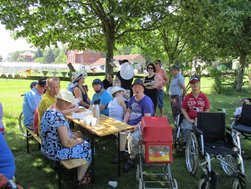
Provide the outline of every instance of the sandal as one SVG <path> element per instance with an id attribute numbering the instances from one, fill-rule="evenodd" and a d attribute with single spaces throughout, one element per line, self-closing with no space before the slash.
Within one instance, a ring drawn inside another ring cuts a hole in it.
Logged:
<path id="1" fill-rule="evenodd" d="M 78 185 L 89 185 L 87 184 L 91 183 L 91 178 L 89 174 L 87 174 L 89 173 L 85 174 L 81 180 L 79 181 Z"/>

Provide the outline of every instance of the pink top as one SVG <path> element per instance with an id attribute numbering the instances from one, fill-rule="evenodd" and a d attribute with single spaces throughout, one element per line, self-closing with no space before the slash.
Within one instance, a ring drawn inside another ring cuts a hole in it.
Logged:
<path id="1" fill-rule="evenodd" d="M 159 84 L 158 89 L 162 89 L 163 91 L 163 84 L 165 83 L 164 72 L 163 74 L 163 69 L 161 69 L 157 72 L 156 73 L 156 74 L 159 80 L 160 86 Z"/>

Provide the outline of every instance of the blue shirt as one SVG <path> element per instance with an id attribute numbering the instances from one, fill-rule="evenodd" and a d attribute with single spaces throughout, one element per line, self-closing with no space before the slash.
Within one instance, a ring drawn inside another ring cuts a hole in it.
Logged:
<path id="1" fill-rule="evenodd" d="M 172 80 L 171 80 L 169 92 L 170 92 L 170 95 L 175 95 L 182 96 L 182 87 L 184 84 L 184 77 L 179 73 L 175 76 L 174 76 Z"/>
<path id="2" fill-rule="evenodd" d="M 152 116 L 154 113 L 154 106 L 152 100 L 146 94 L 140 101 L 136 101 L 134 96 L 132 97 L 131 98 L 128 104 L 128 108 L 132 109 L 131 110 L 131 113 L 128 122 L 129 125 L 137 125 L 141 120 L 145 113 L 150 113 Z"/>
<path id="3" fill-rule="evenodd" d="M 4 135 L 0 133 L 0 173 L 1 173 L 7 177 L 8 179 L 12 179 L 14 175 L 15 171 L 15 166 L 14 157 L 4 138 Z"/>
<path id="4" fill-rule="evenodd" d="M 37 91 L 34 87 L 33 89 L 25 94 L 23 103 L 23 107 L 24 123 L 25 126 L 33 126 L 34 115 L 35 111 L 39 104 L 42 98 L 42 97 Z"/>
<path id="5" fill-rule="evenodd" d="M 94 104 L 95 101 L 99 101 L 99 100 L 101 101 L 97 104 L 105 106 L 105 109 L 100 112 L 100 113 L 104 115 L 109 116 L 109 112 L 108 107 L 107 107 L 109 103 L 112 99 L 112 98 L 109 93 L 105 90 L 102 91 L 104 92 L 99 93 L 95 93 L 93 96 L 92 100 L 91 105 Z"/>

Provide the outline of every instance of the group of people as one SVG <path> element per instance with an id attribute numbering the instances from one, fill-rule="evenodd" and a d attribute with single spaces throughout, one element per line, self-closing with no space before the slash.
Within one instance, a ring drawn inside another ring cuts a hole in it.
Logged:
<path id="1" fill-rule="evenodd" d="M 120 132 L 120 140 L 121 158 L 127 160 L 124 166 L 124 171 L 127 172 L 135 165 L 135 157 L 138 152 L 138 144 L 140 137 L 140 127 L 142 116 L 152 116 L 157 115 L 157 108 L 159 108 L 161 117 L 164 115 L 164 88 L 169 81 L 166 72 L 161 66 L 161 61 L 158 60 L 147 65 L 147 70 L 148 74 L 143 79 L 134 79 L 134 69 L 131 63 L 124 59 L 121 63 L 121 68 L 114 78 L 112 74 L 108 74 L 105 80 L 94 79 L 92 83 L 92 87 L 95 93 L 90 101 L 88 94 L 88 88 L 85 83 L 86 74 L 80 73 L 74 75 L 68 89 L 60 90 L 60 82 L 59 78 L 55 77 L 45 79 L 41 78 L 30 91 L 25 94 L 23 105 L 24 121 L 24 125 L 29 129 L 34 129 L 34 125 L 38 125 L 38 133 L 42 139 L 41 152 L 48 158 L 54 160 L 62 160 L 75 158 L 82 159 L 86 163 L 78 170 L 78 179 L 80 184 L 87 184 L 91 180 L 87 179 L 86 172 L 91 161 L 91 148 L 89 143 L 83 139 L 83 135 L 79 132 L 72 132 L 69 126 L 69 124 L 65 115 L 75 111 L 79 111 L 78 105 L 88 109 L 94 104 L 99 106 L 100 113 L 133 126 L 135 128 L 128 132 Z M 189 131 L 197 116 L 197 108 L 200 111 L 209 111 L 210 105 L 206 95 L 200 91 L 200 78 L 194 75 L 189 82 L 193 91 L 186 96 L 186 91 L 184 79 L 180 72 L 178 64 L 171 67 L 171 73 L 173 77 L 170 83 L 170 92 L 172 112 L 174 119 L 181 111 L 185 118 L 182 124 L 183 129 Z M 113 163 L 120 161 L 116 156 Z M 37 112 L 38 119 L 33 119 Z M 0 122 L 0 131 L 3 132 L 3 130 Z M 188 132 L 184 132 L 185 138 Z"/>

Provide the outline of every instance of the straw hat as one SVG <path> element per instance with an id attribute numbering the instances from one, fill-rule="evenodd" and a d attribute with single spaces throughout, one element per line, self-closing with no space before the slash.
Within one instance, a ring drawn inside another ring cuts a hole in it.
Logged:
<path id="1" fill-rule="evenodd" d="M 84 73 L 78 73 L 74 75 L 72 81 L 74 83 L 78 82 L 78 79 L 79 81 L 82 77 L 86 77 L 86 74 Z"/>
<path id="2" fill-rule="evenodd" d="M 132 79 L 134 75 L 134 68 L 130 63 L 126 62 L 127 63 L 123 63 L 120 67 L 120 74 L 123 79 L 128 80 Z"/>
<path id="3" fill-rule="evenodd" d="M 111 91 L 111 95 L 115 94 L 117 92 L 122 91 L 126 91 L 124 89 L 118 86 L 113 86 L 115 87 L 112 87 Z"/>
<path id="4" fill-rule="evenodd" d="M 76 100 L 72 93 L 68 90 L 64 89 L 62 90 L 60 90 L 58 94 L 57 96 L 56 94 L 56 98 L 61 99 L 70 103 L 75 104 Z"/>

